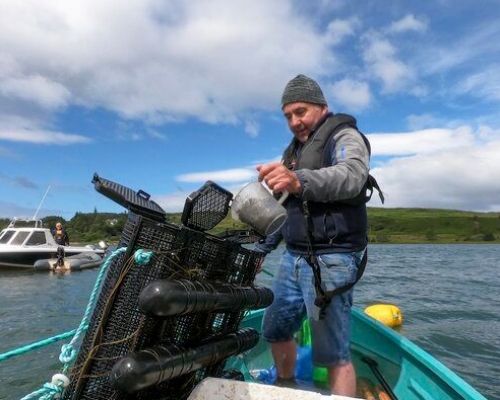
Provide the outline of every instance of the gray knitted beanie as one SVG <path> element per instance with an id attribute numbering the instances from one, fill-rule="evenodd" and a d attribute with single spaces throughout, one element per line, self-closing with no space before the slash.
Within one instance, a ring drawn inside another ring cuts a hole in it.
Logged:
<path id="1" fill-rule="evenodd" d="M 296 77 L 289 81 L 284 90 L 281 101 L 282 108 L 287 104 L 294 102 L 304 102 L 322 105 L 328 105 L 320 87 L 316 81 L 302 74 L 296 75 Z"/>

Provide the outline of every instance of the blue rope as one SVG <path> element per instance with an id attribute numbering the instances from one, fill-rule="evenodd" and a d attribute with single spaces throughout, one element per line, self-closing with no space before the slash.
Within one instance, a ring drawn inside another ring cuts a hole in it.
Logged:
<path id="1" fill-rule="evenodd" d="M 126 251 L 125 246 L 112 252 L 102 264 L 83 317 L 78 328 L 73 331 L 70 331 L 75 334 L 69 344 L 62 345 L 61 352 L 59 359 L 64 365 L 62 369 L 62 374 L 66 374 L 69 368 L 70 364 L 75 358 L 77 353 L 73 345 L 79 340 L 82 333 L 87 330 L 90 316 L 102 281 L 104 277 L 104 274 L 111 263 L 115 258 Z M 52 400 L 56 395 L 60 395 L 64 390 L 65 384 L 63 380 L 57 378 L 57 373 L 53 378 L 51 383 L 45 383 L 42 388 L 22 398 L 21 400 L 39 399 L 40 400 Z M 134 256 L 138 265 L 145 265 L 152 258 L 152 252 L 145 252 L 139 249 Z M 45 341 L 49 343 L 55 342 L 50 338 Z"/>
<path id="2" fill-rule="evenodd" d="M 260 271 L 267 275 L 271 277 L 274 277 L 274 274 L 270 272 L 265 269 L 263 269 Z"/>
<path id="3" fill-rule="evenodd" d="M 21 400 L 28 400 L 32 399 L 45 400 L 52 400 L 56 395 L 60 395 L 64 392 L 64 387 L 50 383 L 45 383 L 42 388 L 22 398 Z"/>
<path id="4" fill-rule="evenodd" d="M 14 357 L 21 355 L 28 352 L 51 344 L 64 339 L 70 337 L 76 333 L 76 329 L 70 331 L 47 338 L 21 347 L 4 353 L 0 354 L 0 362 L 8 359 Z"/>
<path id="5" fill-rule="evenodd" d="M 153 252 L 151 251 L 145 251 L 141 249 L 138 249 L 135 253 L 134 258 L 135 262 L 139 265 L 143 266 L 148 264 L 153 256 Z"/>
<path id="6" fill-rule="evenodd" d="M 62 371 L 65 373 L 69 367 L 69 363 L 76 357 L 76 351 L 73 346 L 83 332 L 87 329 L 90 316 L 95 303 L 95 300 L 99 290 L 105 272 L 113 260 L 115 258 L 126 251 L 125 246 L 112 252 L 102 265 L 98 275 L 83 317 L 81 322 L 75 333 L 74 337 L 69 343 L 62 346 L 59 358 L 60 361 L 65 364 Z"/>

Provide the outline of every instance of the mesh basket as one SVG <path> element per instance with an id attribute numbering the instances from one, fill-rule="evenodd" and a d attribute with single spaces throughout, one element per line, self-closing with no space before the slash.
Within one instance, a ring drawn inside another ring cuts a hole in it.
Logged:
<path id="1" fill-rule="evenodd" d="M 253 229 L 228 230 L 229 229 L 217 234 L 217 236 L 226 240 L 232 241 L 236 243 L 244 244 L 248 244 L 257 242 L 266 237 L 261 235 Z"/>
<path id="2" fill-rule="evenodd" d="M 128 247 L 126 253 L 114 260 L 110 266 L 102 287 L 87 333 L 83 340 L 77 359 L 71 373 L 71 382 L 64 394 L 64 399 L 86 399 L 90 400 L 111 399 L 186 399 L 196 384 L 207 376 L 220 376 L 223 371 L 224 362 L 200 369 L 150 388 L 131 394 L 120 393 L 110 383 L 109 375 L 114 363 L 132 352 L 156 345 L 169 345 L 190 346 L 210 337 L 220 337 L 236 330 L 242 318 L 244 310 L 229 312 L 204 312 L 160 319 L 149 317 L 140 312 L 138 304 L 140 292 L 151 282 L 160 279 L 185 279 L 212 282 L 222 282 L 249 287 L 253 282 L 257 268 L 263 255 L 244 248 L 239 244 L 184 227 L 156 221 L 130 212 L 119 245 Z M 143 266 L 136 265 L 131 258 L 138 248 L 155 252 L 150 264 Z"/>
<path id="3" fill-rule="evenodd" d="M 205 231 L 212 229 L 225 218 L 229 210 L 229 205 L 233 195 L 228 191 L 211 181 L 207 181 L 200 189 L 190 194 L 186 200 L 181 220 L 184 225 L 193 229 Z"/>

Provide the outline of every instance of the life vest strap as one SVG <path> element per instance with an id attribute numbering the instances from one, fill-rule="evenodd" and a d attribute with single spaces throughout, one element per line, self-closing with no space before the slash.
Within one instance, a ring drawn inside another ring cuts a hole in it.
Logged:
<path id="1" fill-rule="evenodd" d="M 304 258 L 308 264 L 312 269 L 314 278 L 314 283 L 316 295 L 315 301 L 315 305 L 320 308 L 319 319 L 324 319 L 326 313 L 326 309 L 334 296 L 339 295 L 349 290 L 357 283 L 364 273 L 368 258 L 368 249 L 366 248 L 358 268 L 355 280 L 350 283 L 330 291 L 325 291 L 322 286 L 321 269 L 316 255 L 313 249 L 313 239 L 311 229 L 312 223 L 307 201 L 303 201 L 303 208 L 306 220 L 308 243 L 308 256 Z"/>

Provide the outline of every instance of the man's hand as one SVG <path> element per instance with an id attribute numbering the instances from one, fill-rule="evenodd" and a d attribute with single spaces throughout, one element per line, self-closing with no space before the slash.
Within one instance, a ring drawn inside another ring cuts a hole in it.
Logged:
<path id="1" fill-rule="evenodd" d="M 257 170 L 259 173 L 259 181 L 264 180 L 268 187 L 274 192 L 278 193 L 287 191 L 290 193 L 301 193 L 302 186 L 295 173 L 287 168 L 280 162 L 274 162 L 257 166 Z"/>

